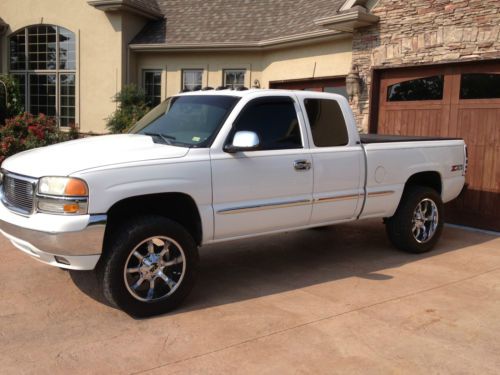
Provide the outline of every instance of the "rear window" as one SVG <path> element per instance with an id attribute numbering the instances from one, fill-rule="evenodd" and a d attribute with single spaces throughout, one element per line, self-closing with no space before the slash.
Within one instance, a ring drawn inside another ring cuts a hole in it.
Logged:
<path id="1" fill-rule="evenodd" d="M 340 107 L 337 101 L 329 99 L 305 99 L 304 103 L 309 121 L 315 146 L 320 147 L 330 147 L 348 145 L 348 136 L 347 129 L 344 117 Z"/>

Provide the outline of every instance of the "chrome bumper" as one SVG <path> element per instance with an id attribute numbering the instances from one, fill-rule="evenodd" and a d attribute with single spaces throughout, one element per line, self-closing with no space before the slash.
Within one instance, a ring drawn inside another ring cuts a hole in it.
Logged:
<path id="1" fill-rule="evenodd" d="M 64 268 L 83 270 L 89 270 L 94 269 L 102 251 L 107 215 L 90 215 L 88 224 L 84 229 L 79 231 L 59 232 L 54 233 L 39 231 L 21 227 L 7 222 L 0 218 L 0 233 L 9 239 L 15 247 L 44 263 Z"/>

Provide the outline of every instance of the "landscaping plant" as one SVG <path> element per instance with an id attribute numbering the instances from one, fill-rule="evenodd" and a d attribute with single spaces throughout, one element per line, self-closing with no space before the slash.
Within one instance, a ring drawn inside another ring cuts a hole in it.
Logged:
<path id="1" fill-rule="evenodd" d="M 106 128 L 113 133 L 124 133 L 129 129 L 149 111 L 146 101 L 144 91 L 139 88 L 136 85 L 133 84 L 124 86 L 120 92 L 116 94 L 113 100 L 118 104 L 118 108 L 107 120 Z"/>
<path id="2" fill-rule="evenodd" d="M 49 145 L 69 140 L 78 138 L 78 133 L 75 126 L 71 126 L 68 132 L 61 131 L 52 117 L 48 117 L 43 114 L 35 115 L 24 113 L 5 120 L 5 125 L 0 127 L 0 163 L 6 158 L 17 153 L 30 149 Z"/>

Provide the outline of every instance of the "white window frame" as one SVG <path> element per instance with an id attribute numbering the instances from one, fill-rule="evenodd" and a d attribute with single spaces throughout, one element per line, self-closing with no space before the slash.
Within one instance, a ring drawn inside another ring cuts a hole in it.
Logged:
<path id="1" fill-rule="evenodd" d="M 159 99 L 161 104 L 162 98 L 161 92 L 162 84 L 162 69 L 149 68 L 147 69 L 142 69 L 142 88 L 144 91 L 145 95 L 147 94 L 146 89 L 146 74 L 148 73 L 152 73 L 159 74 L 160 78 L 160 90 Z"/>
<path id="2" fill-rule="evenodd" d="M 186 79 L 185 81 L 186 76 L 185 73 L 193 72 L 197 72 L 201 73 L 201 78 L 199 86 L 200 86 L 200 90 L 203 86 L 203 77 L 204 69 L 198 68 L 187 68 L 181 70 L 181 91 L 186 91 L 185 86 L 186 88 Z M 189 85 L 196 85 L 193 83 L 189 83 Z M 190 91 L 195 91 L 193 87 L 193 90 L 187 90 Z"/>
<path id="3" fill-rule="evenodd" d="M 243 68 L 238 68 L 240 69 L 223 69 L 223 86 L 233 88 L 233 89 L 246 86 L 245 85 L 247 72 L 247 69 Z M 243 72 L 243 82 L 240 84 L 227 84 L 227 73 L 235 73 L 235 72 L 239 73 Z"/>

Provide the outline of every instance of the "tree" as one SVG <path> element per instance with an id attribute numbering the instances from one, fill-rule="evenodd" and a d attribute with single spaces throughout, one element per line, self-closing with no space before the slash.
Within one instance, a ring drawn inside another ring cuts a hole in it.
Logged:
<path id="1" fill-rule="evenodd" d="M 5 75 L 0 75 L 0 127 L 4 124 L 6 118 L 14 117 L 24 112 L 24 103 L 21 97 L 18 84 L 13 76 Z"/>
<path id="2" fill-rule="evenodd" d="M 113 133 L 124 133 L 149 111 L 144 92 L 134 84 L 130 84 L 123 87 L 121 91 L 114 96 L 113 101 L 118 103 L 118 108 L 107 120 L 106 127 Z"/>

